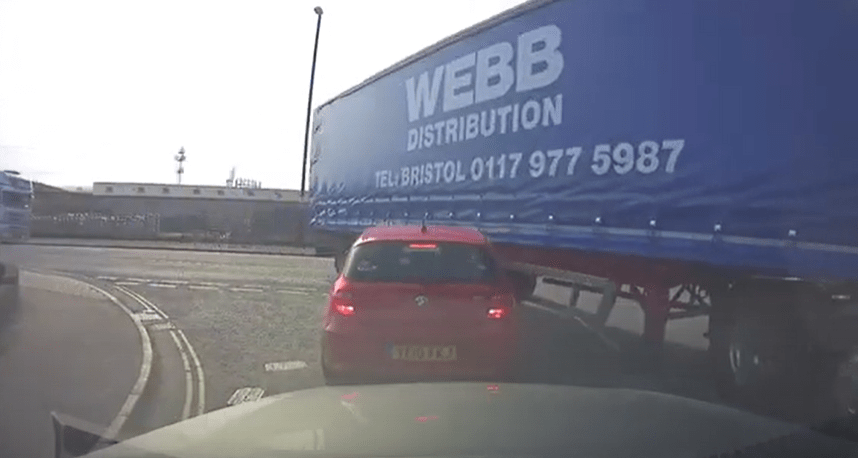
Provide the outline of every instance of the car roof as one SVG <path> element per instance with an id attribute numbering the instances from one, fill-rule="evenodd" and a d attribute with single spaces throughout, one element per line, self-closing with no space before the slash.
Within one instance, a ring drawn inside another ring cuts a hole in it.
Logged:
<path id="1" fill-rule="evenodd" d="M 366 229 L 355 243 L 357 244 L 379 241 L 409 241 L 454 242 L 478 245 L 483 245 L 487 243 L 485 236 L 477 230 L 473 228 L 441 226 L 426 226 L 426 232 L 421 231 L 421 226 L 415 225 L 413 226 L 379 226 Z"/>

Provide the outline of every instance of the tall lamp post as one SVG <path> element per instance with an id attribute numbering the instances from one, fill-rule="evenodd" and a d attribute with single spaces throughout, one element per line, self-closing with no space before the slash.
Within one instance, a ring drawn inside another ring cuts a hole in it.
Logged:
<path id="1" fill-rule="evenodd" d="M 306 181 L 308 147 L 309 137 L 312 102 L 314 79 L 318 47 L 319 33 L 323 11 L 321 7 L 317 6 L 313 9 L 317 16 L 317 23 L 311 73 L 307 110 L 303 155 L 302 168 L 302 175 L 300 195 L 302 199 L 304 196 Z"/>

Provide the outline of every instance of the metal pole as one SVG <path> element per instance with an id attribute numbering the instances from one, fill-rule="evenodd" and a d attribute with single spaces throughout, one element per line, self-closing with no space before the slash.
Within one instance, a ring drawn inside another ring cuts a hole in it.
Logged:
<path id="1" fill-rule="evenodd" d="M 323 12 L 321 7 L 318 6 L 313 9 L 318 16 L 311 72 L 307 109 L 303 155 L 302 166 L 302 175 L 300 195 L 302 199 L 304 196 L 306 181 L 308 146 L 309 138 L 312 102 L 313 88 L 319 37 L 320 27 Z"/>
<path id="2" fill-rule="evenodd" d="M 186 159 L 185 152 L 183 147 L 181 147 L 179 152 L 174 159 L 178 162 L 177 175 L 177 184 L 181 185 L 181 179 L 183 172 L 184 174 L 183 163 Z"/>

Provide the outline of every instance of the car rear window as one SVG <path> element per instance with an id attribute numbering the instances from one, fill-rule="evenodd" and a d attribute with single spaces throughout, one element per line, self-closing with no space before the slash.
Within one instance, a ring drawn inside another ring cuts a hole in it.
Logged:
<path id="1" fill-rule="evenodd" d="M 356 246 L 349 255 L 344 267 L 345 277 L 356 281 L 377 282 L 425 283 L 471 283 L 490 282 L 495 279 L 496 267 L 494 260 L 482 246 L 445 242 L 373 242 Z"/>

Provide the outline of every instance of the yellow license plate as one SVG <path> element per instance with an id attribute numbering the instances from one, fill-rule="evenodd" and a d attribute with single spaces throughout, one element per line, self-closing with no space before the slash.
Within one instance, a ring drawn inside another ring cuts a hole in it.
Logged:
<path id="1" fill-rule="evenodd" d="M 396 360 L 413 361 L 436 361 L 440 362 L 453 361 L 457 359 L 456 346 L 425 346 L 399 345 L 392 348 L 392 358 Z"/>

